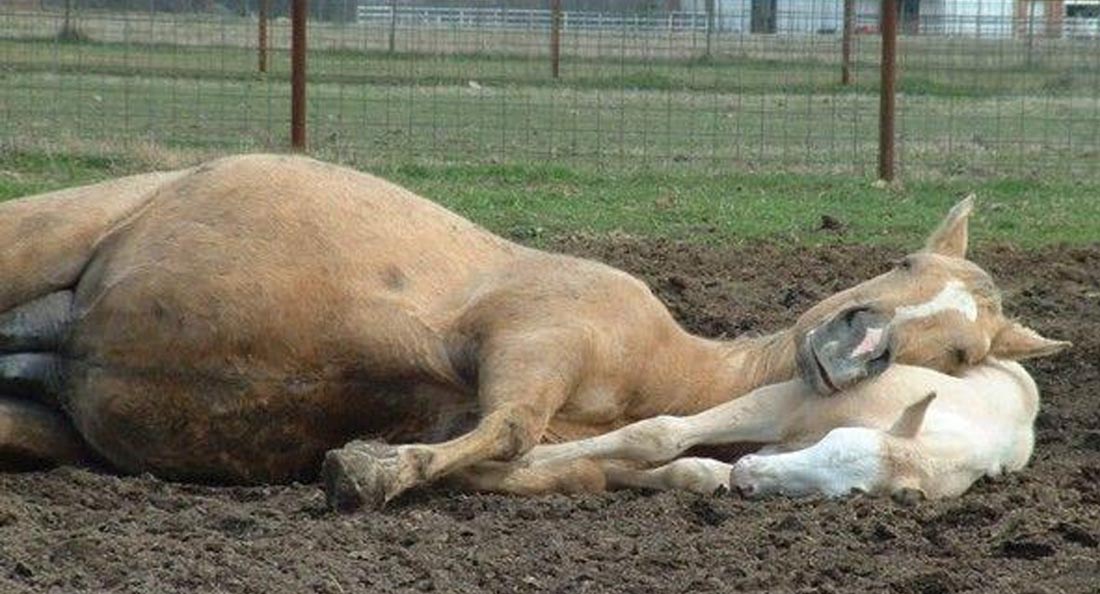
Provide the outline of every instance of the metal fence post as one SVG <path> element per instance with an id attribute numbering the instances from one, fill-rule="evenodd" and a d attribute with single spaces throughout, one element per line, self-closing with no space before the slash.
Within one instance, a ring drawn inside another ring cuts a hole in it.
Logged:
<path id="1" fill-rule="evenodd" d="M 562 22 L 561 0 L 551 0 L 551 25 L 550 46 L 552 75 L 555 79 L 559 78 L 560 68 L 560 37 Z"/>
<path id="2" fill-rule="evenodd" d="M 705 6 L 706 14 L 706 43 L 705 56 L 707 59 L 711 58 L 712 50 L 712 41 L 714 25 L 715 0 L 706 0 Z"/>
<path id="3" fill-rule="evenodd" d="M 308 7 L 307 0 L 292 0 L 292 36 L 291 45 L 292 61 L 291 134 L 291 143 L 293 148 L 298 151 L 304 151 L 307 145 L 306 134 L 306 34 Z"/>
<path id="4" fill-rule="evenodd" d="M 851 84 L 852 80 L 851 66 L 852 58 L 851 59 L 855 16 L 855 0 L 844 0 L 843 11 L 842 61 L 842 71 L 841 84 L 846 86 Z"/>
<path id="5" fill-rule="evenodd" d="M 258 71 L 266 74 L 268 65 L 268 27 L 270 0 L 259 0 L 258 15 Z"/>
<path id="6" fill-rule="evenodd" d="M 896 59 L 898 12 L 897 0 L 882 0 L 881 31 L 882 37 L 880 99 L 879 143 L 879 178 L 886 181 L 893 181 L 895 177 L 895 139 Z"/>
<path id="7" fill-rule="evenodd" d="M 397 0 L 391 0 L 390 7 L 390 22 L 388 40 L 388 54 L 395 54 L 396 45 L 395 40 L 397 16 Z"/>

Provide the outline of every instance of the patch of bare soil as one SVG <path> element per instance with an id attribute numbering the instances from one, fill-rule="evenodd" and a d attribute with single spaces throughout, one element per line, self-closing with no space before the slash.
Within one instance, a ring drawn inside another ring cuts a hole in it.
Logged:
<path id="1" fill-rule="evenodd" d="M 976 259 L 1000 281 L 1010 311 L 1048 335 L 1074 341 L 1072 352 L 1030 364 L 1045 395 L 1032 466 L 1017 475 L 981 482 L 961 499 L 908 505 L 885 499 L 743 501 L 735 497 L 703 497 L 674 493 L 622 492 L 598 496 L 523 498 L 430 491 L 413 494 L 386 510 L 342 517 L 327 511 L 317 485 L 253 488 L 214 488 L 167 483 L 148 477 L 116 477 L 78 469 L 0 476 L 0 591 L 271 592 L 686 592 L 762 590 L 778 592 L 1098 592 L 1100 584 L 1100 247 L 1021 251 L 1004 247 L 981 250 Z M 689 328 L 713 336 L 769 331 L 784 325 L 815 300 L 883 270 L 894 254 L 878 248 L 842 247 L 794 251 L 770 245 L 712 248 L 673 243 L 576 239 L 559 241 L 557 249 L 606 261 L 644 277 Z"/>

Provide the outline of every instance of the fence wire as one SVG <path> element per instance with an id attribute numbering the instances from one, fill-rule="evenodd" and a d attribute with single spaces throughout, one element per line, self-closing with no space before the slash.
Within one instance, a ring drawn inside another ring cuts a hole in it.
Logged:
<path id="1" fill-rule="evenodd" d="M 554 163 L 606 167 L 680 167 L 873 175 L 877 156 L 879 1 L 853 0 L 851 84 L 841 84 L 844 0 L 714 0 L 708 16 L 706 0 L 667 3 L 678 10 L 641 9 L 626 0 L 567 1 L 561 14 L 559 78 L 552 75 L 551 40 L 554 18 L 548 3 L 502 2 L 466 7 L 450 2 L 315 0 L 309 28 L 308 125 L 311 151 L 364 163 Z M 258 0 L 190 1 L 186 13 L 162 10 L 173 3 L 99 0 L 93 8 L 44 0 L 8 0 L 0 9 L 0 136 L 7 146 L 96 143 L 111 147 L 146 145 L 222 150 L 285 150 L 289 137 L 289 23 L 284 2 L 275 2 L 268 24 L 266 72 L 260 72 Z M 1100 177 L 1100 4 L 1094 0 L 901 0 L 897 126 L 899 166 L 902 176 L 953 175 L 1006 176 L 1066 175 Z"/>

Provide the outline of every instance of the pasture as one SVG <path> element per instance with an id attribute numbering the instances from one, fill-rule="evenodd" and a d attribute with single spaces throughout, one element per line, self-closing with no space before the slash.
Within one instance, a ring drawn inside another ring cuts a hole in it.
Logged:
<path id="1" fill-rule="evenodd" d="M 688 329 L 713 338 L 780 329 L 814 301 L 884 270 L 893 259 L 917 247 L 951 204 L 970 191 L 978 195 L 971 257 L 996 277 L 1009 312 L 1048 336 L 1075 342 L 1071 351 L 1028 364 L 1043 392 L 1035 454 L 1024 472 L 980 483 L 960 499 L 915 504 L 857 496 L 839 501 L 770 499 L 641 492 L 530 498 L 457 494 L 439 488 L 411 493 L 384 511 L 335 516 L 317 484 L 240 488 L 188 485 L 79 469 L 0 475 L 0 591 L 251 592 L 730 592 L 1094 592 L 1100 569 L 1100 190 L 1095 163 L 1099 134 L 1096 66 L 1049 39 L 1035 44 L 1044 59 L 1028 67 L 1022 46 L 960 47 L 952 69 L 935 62 L 945 46 L 915 39 L 903 92 L 903 185 L 882 188 L 872 183 L 875 133 L 874 41 L 864 39 L 855 89 L 834 86 L 835 48 L 822 38 L 803 42 L 796 54 L 773 37 L 740 53 L 730 39 L 713 61 L 681 55 L 655 63 L 644 40 L 577 39 L 562 82 L 547 80 L 538 45 L 501 57 L 484 49 L 524 40 L 421 33 L 386 55 L 381 40 L 318 27 L 311 94 L 313 153 L 386 176 L 513 240 L 601 260 L 643 278 Z M 4 15 L 0 28 L 0 200 L 157 168 L 176 168 L 220 153 L 281 148 L 290 93 L 282 82 L 286 57 L 275 59 L 269 76 L 254 74 L 249 24 L 177 23 L 86 19 L 92 43 L 56 43 L 51 20 Z M 663 39 L 670 48 L 697 47 L 686 39 Z M 613 43 L 625 59 L 601 60 Z M 274 27 L 276 47 L 287 31 Z"/>
<path id="2" fill-rule="evenodd" d="M 519 164 L 548 161 L 579 167 L 599 166 L 872 175 L 876 158 L 879 42 L 871 35 L 856 36 L 853 86 L 839 84 L 839 36 L 716 35 L 709 58 L 699 34 L 624 30 L 568 33 L 563 37 L 561 78 L 551 77 L 545 31 L 504 31 L 404 26 L 397 31 L 394 52 L 386 51 L 387 30 L 376 26 L 311 24 L 309 126 L 313 151 L 377 168 L 395 163 L 432 164 L 462 162 Z M 37 149 L 55 142 L 151 143 L 172 148 L 242 152 L 284 146 L 289 106 L 287 23 L 272 23 L 270 69 L 257 73 L 254 20 L 230 16 L 216 18 L 87 12 L 78 23 L 88 42 L 60 42 L 53 36 L 60 24 L 57 14 L 0 12 L 0 137 Z M 1095 158 L 1100 154 L 1099 46 L 1095 39 L 982 39 L 914 36 L 902 40 L 898 102 L 899 166 L 905 179 L 1070 177 L 1096 180 Z"/>

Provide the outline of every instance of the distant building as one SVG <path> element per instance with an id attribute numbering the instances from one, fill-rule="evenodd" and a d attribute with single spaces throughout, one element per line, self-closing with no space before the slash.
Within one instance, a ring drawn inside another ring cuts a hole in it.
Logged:
<path id="1" fill-rule="evenodd" d="M 588 29 L 620 26 L 626 23 L 647 27 L 706 27 L 706 19 L 701 17 L 710 1 L 714 9 L 714 25 L 719 31 L 770 34 L 830 34 L 842 31 L 844 0 L 561 0 L 562 10 L 566 12 L 565 28 Z M 1014 36 L 1100 36 L 1100 0 L 898 0 L 901 33 L 999 38 Z M 549 26 L 549 0 L 370 0 L 358 0 L 358 20 L 389 20 L 390 10 L 396 10 L 419 22 L 439 24 L 472 24 L 479 27 Z M 856 32 L 869 33 L 878 32 L 882 0 L 854 0 Z M 323 6 L 357 0 L 313 0 L 312 5 Z"/>
<path id="2" fill-rule="evenodd" d="M 1032 34 L 1055 37 L 1065 32 L 1086 35 L 1100 27 L 1100 0 L 898 0 L 901 28 L 904 33 L 913 34 L 963 35 L 979 37 L 1001 37 Z M 724 30 L 760 33 L 833 33 L 843 28 L 843 0 L 714 0 L 716 25 Z M 877 30 L 880 16 L 881 0 L 855 0 L 856 29 L 866 32 Z M 707 0 L 680 0 L 680 9 L 684 11 L 705 11 Z"/>

